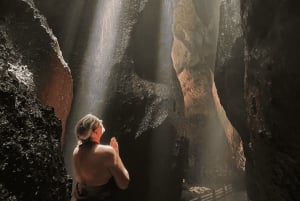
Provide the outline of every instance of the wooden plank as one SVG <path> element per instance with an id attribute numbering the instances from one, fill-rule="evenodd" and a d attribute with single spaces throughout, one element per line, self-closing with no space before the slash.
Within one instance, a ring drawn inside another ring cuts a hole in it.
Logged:
<path id="1" fill-rule="evenodd" d="M 226 196 L 228 194 L 232 192 L 232 186 L 230 183 L 229 185 L 225 185 L 222 187 L 218 189 L 214 190 L 211 191 L 213 192 L 206 193 L 199 196 L 200 197 L 193 198 L 190 200 L 188 201 L 215 201 L 221 198 Z"/>
<path id="2" fill-rule="evenodd" d="M 212 197 L 212 193 L 208 193 L 203 195 L 199 196 L 202 198 L 208 197 Z"/>

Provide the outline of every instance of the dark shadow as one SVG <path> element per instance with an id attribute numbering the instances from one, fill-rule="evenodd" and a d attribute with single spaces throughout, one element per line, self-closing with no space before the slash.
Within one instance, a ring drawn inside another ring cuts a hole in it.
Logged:
<path id="1" fill-rule="evenodd" d="M 148 80 L 153 81 L 157 79 L 157 74 L 159 66 L 158 65 L 158 59 L 159 41 L 160 33 L 161 11 L 162 1 L 158 0 L 148 2 L 145 8 L 138 18 L 138 21 L 134 27 L 132 32 L 132 36 L 129 49 L 129 54 L 132 58 L 134 62 L 134 67 L 135 71 L 138 75 L 144 79 Z"/>

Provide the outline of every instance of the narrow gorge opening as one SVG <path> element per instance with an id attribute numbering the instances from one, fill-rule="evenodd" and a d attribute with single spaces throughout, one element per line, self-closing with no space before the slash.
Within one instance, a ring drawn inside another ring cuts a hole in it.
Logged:
<path id="1" fill-rule="evenodd" d="M 215 200 L 246 201 L 299 201 L 300 172 L 299 125 L 299 61 L 297 53 L 299 45 L 300 4 L 295 1 L 285 0 L 277 4 L 270 1 L 248 0 L 54 0 L 0 0 L 0 135 L 4 143 L 0 150 L 0 200 L 49 200 L 64 201 L 71 200 L 74 177 L 72 165 L 72 152 L 76 144 L 74 127 L 79 118 L 90 112 L 102 118 L 106 129 L 101 143 L 108 144 L 113 136 L 119 141 L 120 155 L 130 174 L 131 180 L 128 189 L 122 190 L 116 188 L 112 190 L 118 200 L 167 201 Z"/>
<path id="2" fill-rule="evenodd" d="M 183 197 L 187 200 L 203 196 L 212 197 L 216 196 L 216 192 L 226 194 L 225 189 L 233 187 L 234 191 L 232 195 L 222 199 L 237 200 L 247 200 L 247 194 L 245 188 L 245 158 L 243 150 L 243 145 L 239 134 L 228 119 L 219 99 L 219 95 L 215 83 L 215 71 L 219 73 L 219 68 L 223 67 L 224 63 L 219 64 L 226 61 L 230 58 L 237 59 L 230 52 L 235 41 L 241 34 L 240 8 L 239 1 L 178 1 L 177 6 L 174 11 L 174 21 L 173 25 L 174 39 L 172 54 L 173 63 L 179 79 L 183 93 L 185 109 L 184 124 L 184 131 L 185 135 L 189 141 L 186 172 L 185 171 Z M 219 86 L 224 83 L 217 82 L 219 88 L 227 86 Z M 233 96 L 230 100 L 228 101 L 235 101 Z"/>
<path id="3" fill-rule="evenodd" d="M 183 192 L 191 196 L 201 196 L 190 189 L 203 189 L 202 194 L 228 186 L 244 188 L 244 177 L 245 161 L 242 144 L 237 132 L 228 120 L 218 98 L 213 75 L 218 45 L 224 45 L 223 41 L 218 40 L 220 26 L 232 26 L 231 19 L 238 20 L 237 16 L 232 16 L 239 8 L 238 1 L 231 3 L 223 1 L 227 6 L 222 11 L 227 21 L 220 21 L 220 1 L 163 1 L 121 2 L 117 1 L 103 2 L 89 2 L 82 8 L 73 8 L 80 3 L 74 3 L 72 10 L 81 10 L 81 18 L 76 20 L 90 25 L 82 27 L 78 25 L 77 29 L 86 29 L 87 32 L 80 31 L 77 42 L 73 40 L 74 44 L 62 43 L 62 50 L 71 47 L 85 47 L 68 56 L 75 83 L 75 94 L 71 112 L 69 117 L 65 147 L 65 159 L 69 172 L 72 173 L 71 158 L 72 150 L 76 143 L 72 129 L 79 118 L 86 113 L 93 113 L 103 118 L 108 127 L 107 139 L 114 135 L 114 129 L 118 132 L 117 136 L 121 141 L 121 146 L 125 146 L 129 140 L 124 138 L 124 132 L 134 136 L 134 143 L 138 142 L 141 135 L 154 135 L 150 137 L 145 137 L 149 142 L 139 142 L 150 147 L 147 154 L 149 158 L 145 162 L 151 167 L 146 171 L 149 175 L 149 185 L 146 191 L 153 192 L 158 188 L 152 179 L 164 177 L 165 172 L 159 170 L 163 165 L 156 165 L 154 161 L 161 154 L 165 153 L 167 158 L 170 151 L 164 151 L 165 144 L 172 143 L 179 136 L 183 137 L 187 143 L 183 177 L 184 183 L 190 190 Z M 156 129 L 166 117 L 172 122 L 180 123 L 174 126 L 177 134 L 157 133 Z M 174 103 L 169 105 L 158 100 L 148 103 L 147 98 L 140 100 L 143 93 L 160 97 Z M 76 31 L 70 19 L 76 19 L 76 12 L 73 16 L 67 15 L 66 27 L 73 27 L 72 35 Z M 126 123 L 126 111 L 122 115 L 122 110 L 136 113 Z M 117 97 L 127 97 L 128 92 L 134 95 L 125 99 L 121 104 Z M 160 180 L 160 184 L 167 185 L 167 181 Z M 234 33 L 230 33 L 222 37 L 231 37 Z M 87 8 L 93 8 L 93 13 L 88 12 Z M 234 22 L 236 26 L 240 25 L 240 20 Z M 115 123 L 117 115 L 120 122 Z M 222 54 L 226 54 L 226 50 L 222 49 Z M 133 105 L 140 106 L 133 110 Z M 128 78 L 123 84 L 124 76 Z M 118 125 L 121 129 L 112 128 Z M 126 155 L 132 152 L 128 149 Z M 66 34 L 71 32 L 65 29 Z M 173 149 L 171 144 L 168 149 Z M 122 105 L 122 109 L 116 105 Z M 165 112 L 170 113 L 167 117 Z"/>
<path id="4" fill-rule="evenodd" d="M 73 53 L 70 56 L 70 63 L 76 62 L 73 73 L 74 83 L 74 96 L 71 111 L 68 120 L 66 132 L 64 139 L 64 155 L 67 168 L 69 174 L 73 175 L 72 164 L 72 152 L 77 143 L 74 132 L 75 125 L 80 118 L 89 113 L 102 117 L 108 92 L 106 86 L 114 64 L 119 61 L 116 49 L 120 48 L 117 43 L 121 43 L 121 39 L 118 38 L 119 28 L 122 6 L 122 2 L 118 1 L 111 1 L 107 2 L 101 1 L 95 1 L 82 4 L 76 3 L 70 7 L 71 10 L 82 10 L 83 16 L 81 19 L 76 19 L 78 14 L 77 12 L 71 13 L 75 16 L 68 15 L 67 27 L 73 27 L 73 22 L 79 27 L 73 28 L 72 32 L 67 30 L 66 32 L 71 34 L 71 36 L 66 35 L 64 38 L 72 37 L 73 34 L 79 32 L 76 38 L 82 38 L 77 43 L 73 40 L 73 44 L 67 43 L 65 49 L 69 49 L 69 46 L 82 47 L 78 52 L 79 55 Z M 72 21 L 72 19 L 78 20 L 80 23 Z M 81 23 L 85 23 L 86 25 L 81 26 Z"/>

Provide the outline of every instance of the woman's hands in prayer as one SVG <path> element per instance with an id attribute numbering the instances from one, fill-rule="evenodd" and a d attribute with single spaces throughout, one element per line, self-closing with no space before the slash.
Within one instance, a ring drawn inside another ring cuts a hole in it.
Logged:
<path id="1" fill-rule="evenodd" d="M 119 148 L 118 143 L 115 137 L 111 138 L 110 142 L 110 146 L 112 146 L 116 153 L 119 155 Z"/>

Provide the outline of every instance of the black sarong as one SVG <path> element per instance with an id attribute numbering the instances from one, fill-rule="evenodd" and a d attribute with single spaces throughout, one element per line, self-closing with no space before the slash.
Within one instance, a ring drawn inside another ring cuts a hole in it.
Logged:
<path id="1" fill-rule="evenodd" d="M 87 186 L 80 184 L 77 183 L 75 189 L 74 196 L 76 201 L 113 201 L 112 195 L 112 191 L 111 186 L 109 183 L 99 186 Z"/>

